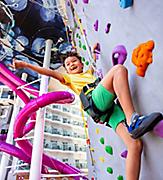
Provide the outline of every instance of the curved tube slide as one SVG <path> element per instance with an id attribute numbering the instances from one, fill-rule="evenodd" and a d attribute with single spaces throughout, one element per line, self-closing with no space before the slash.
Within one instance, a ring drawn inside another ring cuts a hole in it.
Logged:
<path id="1" fill-rule="evenodd" d="M 20 86 L 25 85 L 25 82 L 20 79 L 9 70 L 4 64 L 0 63 L 0 81 L 16 92 L 17 95 L 22 99 L 25 104 L 24 108 L 20 111 L 15 122 L 14 127 L 14 138 L 20 138 L 24 136 L 29 131 L 34 128 L 35 123 L 31 122 L 33 123 L 26 124 L 29 118 L 31 117 L 35 120 L 35 113 L 38 109 L 43 107 L 52 103 L 69 103 L 73 102 L 74 98 L 75 97 L 71 94 L 67 92 L 53 92 L 45 94 L 32 100 L 30 100 L 23 90 L 19 89 L 16 89 Z M 2 137 L 0 141 L 0 151 L 3 151 L 16 157 L 24 161 L 25 162 L 30 163 L 31 159 L 32 151 L 32 144 L 27 140 L 23 140 L 17 141 L 18 144 L 21 149 L 18 148 L 13 145 L 6 143 L 4 137 Z M 44 154 L 43 155 L 43 169 L 45 169 L 44 165 L 57 170 L 61 173 L 68 174 L 79 174 L 80 170 L 69 165 L 61 162 L 60 161 L 48 156 Z M 31 90 L 37 90 L 31 86 L 26 86 L 32 91 L 28 90 L 27 91 L 36 96 L 38 96 L 37 92 Z M 74 178 L 78 180 L 83 176 L 81 174 L 77 177 Z M 85 177 L 83 177 L 83 179 L 88 179 Z"/>
<path id="2" fill-rule="evenodd" d="M 18 87 L 26 84 L 26 82 L 22 80 L 14 74 L 1 62 L 0 65 L 0 73 L 4 75 L 6 77 L 16 85 L 18 86 Z M 38 92 L 35 92 L 39 90 L 30 85 L 29 85 L 25 87 L 29 88 L 24 90 L 26 90 L 26 91 L 33 95 L 38 96 Z"/>

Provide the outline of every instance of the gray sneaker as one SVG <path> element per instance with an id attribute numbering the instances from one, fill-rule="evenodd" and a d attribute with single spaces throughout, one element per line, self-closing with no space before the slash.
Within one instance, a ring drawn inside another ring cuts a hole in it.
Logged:
<path id="1" fill-rule="evenodd" d="M 149 115 L 145 116 L 136 116 L 135 118 L 132 122 L 130 126 L 128 126 L 128 130 L 131 135 L 132 138 L 136 139 L 142 136 L 146 133 L 152 130 L 157 123 L 161 120 L 163 119 L 163 115 L 162 114 L 158 112 L 154 112 Z"/>

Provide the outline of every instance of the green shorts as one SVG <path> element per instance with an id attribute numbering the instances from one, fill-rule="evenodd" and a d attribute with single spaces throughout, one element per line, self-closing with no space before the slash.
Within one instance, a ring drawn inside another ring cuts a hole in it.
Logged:
<path id="1" fill-rule="evenodd" d="M 113 106 L 111 105 L 115 106 L 113 108 L 113 112 L 108 120 L 106 124 L 107 126 L 111 126 L 115 131 L 118 125 L 118 124 L 124 120 L 125 120 L 125 116 L 123 111 L 122 110 L 118 105 L 114 103 L 114 100 L 116 96 L 108 91 L 106 88 L 104 88 L 102 84 L 98 84 L 98 85 L 92 92 L 92 99 L 97 108 L 101 111 L 106 112 L 108 110 L 109 112 L 109 108 Z M 100 121 L 103 122 L 105 121 L 106 122 L 107 113 L 106 113 L 100 117 Z"/>

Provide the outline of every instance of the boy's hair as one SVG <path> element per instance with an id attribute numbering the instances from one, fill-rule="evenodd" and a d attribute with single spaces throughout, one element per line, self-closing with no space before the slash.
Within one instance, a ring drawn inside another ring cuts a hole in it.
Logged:
<path id="1" fill-rule="evenodd" d="M 82 59 L 80 55 L 76 52 L 70 52 L 66 53 L 66 54 L 62 59 L 64 68 L 65 66 L 65 60 L 69 57 L 73 57 L 74 56 L 78 58 L 81 62 L 82 64 Z"/>

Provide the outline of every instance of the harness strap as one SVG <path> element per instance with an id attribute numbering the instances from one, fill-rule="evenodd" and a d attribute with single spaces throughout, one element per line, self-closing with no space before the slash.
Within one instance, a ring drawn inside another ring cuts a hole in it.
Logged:
<path id="1" fill-rule="evenodd" d="M 95 82 L 88 84 L 85 86 L 83 88 L 79 96 L 83 106 L 84 111 L 88 111 L 87 112 L 93 119 L 96 123 L 103 123 L 107 122 L 110 117 L 112 113 L 114 108 L 114 104 L 108 109 L 106 111 L 102 111 L 97 108 L 93 101 L 91 97 L 92 95 L 92 90 L 94 90 L 96 86 L 97 86 L 101 79 L 99 78 L 95 80 Z M 100 117 L 105 114 L 107 113 L 107 117 L 106 117 L 104 122 L 102 122 L 100 121 Z"/>

